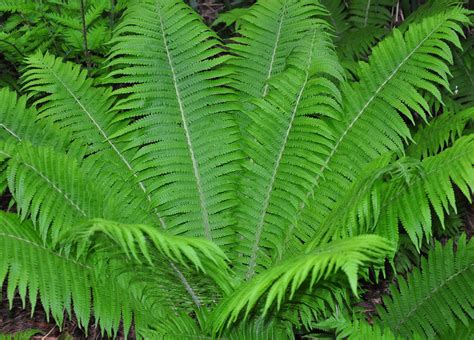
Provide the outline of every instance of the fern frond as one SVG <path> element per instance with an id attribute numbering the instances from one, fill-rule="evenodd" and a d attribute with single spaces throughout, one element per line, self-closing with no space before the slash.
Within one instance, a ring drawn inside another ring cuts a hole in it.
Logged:
<path id="1" fill-rule="evenodd" d="M 340 115 L 340 95 L 333 81 L 342 79 L 342 69 L 338 63 L 329 35 L 324 29 L 317 29 L 309 36 L 305 47 L 297 50 L 289 61 L 290 67 L 270 83 L 270 88 L 266 97 L 255 102 L 256 110 L 247 114 L 251 121 L 248 126 L 245 141 L 249 161 L 244 164 L 246 169 L 240 183 L 242 203 L 238 211 L 239 226 L 238 231 L 243 237 L 236 250 L 243 255 L 239 258 L 245 266 L 245 278 L 249 279 L 262 268 L 269 267 L 272 252 L 279 252 L 285 240 L 286 226 L 298 208 L 306 200 L 301 189 L 311 184 L 311 179 L 317 175 L 317 169 L 322 165 L 319 153 L 326 151 L 325 139 L 321 136 L 327 134 L 329 129 L 319 117 L 327 115 L 333 117 Z"/>
<path id="2" fill-rule="evenodd" d="M 273 76 L 282 72 L 285 68 L 287 59 L 292 51 L 300 42 L 300 38 L 312 32 L 316 25 L 320 25 L 325 22 L 315 19 L 326 14 L 324 8 L 310 0 L 272 0 L 268 1 L 260 1 L 251 7 L 246 14 L 239 19 L 240 25 L 236 33 L 240 35 L 233 39 L 233 43 L 228 45 L 235 57 L 228 62 L 232 67 L 234 82 L 233 86 L 243 94 L 258 98 L 267 95 L 269 88 L 268 82 Z"/>
<path id="3" fill-rule="evenodd" d="M 443 150 L 454 142 L 458 138 L 462 135 L 466 125 L 474 120 L 474 109 L 473 107 L 457 112 L 449 110 L 446 110 L 439 116 L 430 121 L 427 126 L 421 126 L 414 135 L 412 144 L 407 148 L 406 152 L 408 156 L 416 158 L 424 158 L 428 156 L 433 156 Z"/>
<path id="4" fill-rule="evenodd" d="M 337 40 L 341 38 L 344 34 L 351 26 L 347 20 L 348 12 L 346 8 L 346 3 L 341 0 L 321 0 L 321 4 L 326 8 L 329 13 L 329 18 L 327 21 L 331 24 L 334 29 L 335 36 Z"/>
<path id="5" fill-rule="evenodd" d="M 26 329 L 28 330 L 24 330 L 10 334 L 0 333 L 0 340 L 25 340 L 30 339 L 34 336 L 40 333 L 41 333 L 41 331 L 37 329 Z"/>
<path id="6" fill-rule="evenodd" d="M 449 213 L 450 209 L 457 211 L 453 185 L 456 185 L 468 200 L 471 200 L 471 196 L 474 189 L 474 135 L 459 138 L 453 146 L 436 155 L 423 159 L 421 163 L 422 172 L 413 177 L 407 181 L 402 177 L 402 181 L 396 179 L 381 190 L 384 196 L 380 203 L 380 214 L 375 227 L 377 233 L 395 241 L 398 237 L 398 221 L 400 221 L 415 245 L 419 247 L 424 234 L 429 239 L 432 233 L 432 219 L 431 206 L 443 226 L 445 219 L 445 213 Z"/>
<path id="7" fill-rule="evenodd" d="M 31 94 L 41 95 L 34 104 L 37 108 L 41 117 L 49 117 L 63 130 L 70 131 L 73 138 L 80 141 L 90 148 L 88 152 L 92 154 L 107 148 L 115 148 L 109 137 L 118 130 L 117 124 L 112 125 L 113 116 L 110 111 L 113 101 L 110 90 L 94 87 L 92 80 L 87 76 L 87 72 L 78 65 L 68 62 L 63 62 L 62 58 L 57 58 L 49 54 L 38 53 L 27 58 L 27 68 L 23 75 L 24 86 Z"/>
<path id="8" fill-rule="evenodd" d="M 465 326 L 472 324 L 474 316 L 474 303 L 472 299 L 474 292 L 474 241 L 467 241 L 464 236 L 457 243 L 456 251 L 451 240 L 443 247 L 439 242 L 435 248 L 429 252 L 427 259 L 422 259 L 421 269 L 417 268 L 405 278 L 399 276 L 398 287 L 391 286 L 392 296 L 383 300 L 386 308 L 380 308 L 379 313 L 384 326 L 388 327 L 398 336 L 409 336 L 413 331 L 433 339 L 441 334 L 446 334 L 456 328 L 456 321 L 461 321 Z"/>
<path id="9" fill-rule="evenodd" d="M 114 82 L 133 84 L 116 92 L 126 96 L 116 104 L 116 110 L 124 110 L 117 117 L 118 122 L 133 116 L 136 121 L 114 136 L 129 140 L 129 148 L 140 147 L 132 162 L 132 166 L 137 166 L 138 178 L 149 190 L 153 204 L 162 214 L 166 221 L 164 226 L 176 234 L 185 234 L 189 236 L 203 236 L 222 245 L 231 243 L 233 237 L 228 226 L 234 224 L 230 211 L 236 204 L 234 173 L 239 167 L 236 161 L 240 158 L 238 150 L 238 129 L 229 111 L 235 109 L 234 94 L 227 86 L 227 70 L 221 66 L 227 58 L 218 55 L 222 53 L 214 33 L 209 30 L 191 8 L 174 0 L 159 1 L 148 1 L 129 7 L 114 39 L 110 65 L 118 69 L 110 74 Z"/>
<path id="10" fill-rule="evenodd" d="M 31 213 L 31 219 L 36 222 L 43 240 L 47 240 L 49 233 L 55 246 L 60 232 L 72 227 L 79 221 L 95 217 L 102 217 L 105 199 L 97 187 L 81 170 L 75 159 L 48 148 L 36 148 L 26 144 L 16 149 L 16 153 L 9 162 L 7 172 L 9 188 L 13 195 L 23 220 Z"/>
<path id="11" fill-rule="evenodd" d="M 86 147 L 86 153 L 87 157 L 85 162 L 90 170 L 95 171 L 97 177 L 109 181 L 109 188 L 120 196 L 124 196 L 135 202 L 135 206 L 142 205 L 139 210 L 148 210 L 162 226 L 164 222 L 161 215 L 152 205 L 152 199 L 147 188 L 138 178 L 136 166 L 132 161 L 136 150 L 126 150 L 124 143 L 111 136 L 128 124 L 128 120 L 114 120 L 114 115 L 111 107 L 114 101 L 110 90 L 95 87 L 85 70 L 81 70 L 80 66 L 49 55 L 39 53 L 28 58 L 28 67 L 23 78 L 26 88 L 33 94 L 40 96 L 36 103 L 39 107 L 40 117 L 52 120 L 61 130 L 69 133 L 72 142 Z"/>
<path id="12" fill-rule="evenodd" d="M 117 295 L 116 286 L 112 281 L 101 285 L 99 281 L 95 281 L 93 272 L 86 264 L 78 262 L 50 249 L 45 246 L 31 224 L 26 222 L 21 223 L 15 215 L 0 212 L 0 283 L 7 282 L 7 295 L 11 306 L 16 289 L 25 305 L 26 297 L 30 302 L 34 311 L 38 295 L 48 317 L 50 313 L 59 325 L 62 325 L 65 310 L 69 316 L 74 312 L 81 326 L 87 328 L 90 318 L 92 299 L 90 289 L 94 288 L 94 296 L 99 304 L 101 298 L 110 298 L 107 302 L 108 306 L 105 310 L 94 308 L 94 313 L 102 326 L 109 324 L 113 319 L 118 318 L 117 328 L 121 318 L 121 309 L 125 313 L 130 313 L 127 299 L 123 299 L 123 292 Z M 103 327 L 109 331 L 108 327 Z"/>
<path id="13" fill-rule="evenodd" d="M 394 4 L 394 0 L 353 0 L 350 2 L 349 11 L 350 14 L 349 19 L 355 27 L 366 27 L 370 26 L 377 27 L 382 27 L 391 21 L 392 16 L 391 13 L 391 8 Z"/>
<path id="14" fill-rule="evenodd" d="M 447 75 L 449 71 L 445 63 L 452 60 L 447 41 L 460 46 L 456 33 L 461 30 L 461 24 L 468 22 L 465 9 L 454 8 L 435 16 L 424 19 L 420 24 L 415 24 L 403 35 L 395 28 L 392 35 L 384 39 L 374 48 L 368 64 L 362 63 L 358 73 L 361 80 L 354 84 L 344 84 L 343 89 L 345 114 L 341 122 L 334 122 L 331 145 L 316 178 L 306 194 L 309 202 L 299 209 L 297 230 L 299 238 L 304 241 L 314 238 L 316 233 L 323 233 L 330 239 L 336 230 L 321 230 L 320 226 L 334 205 L 347 190 L 363 167 L 372 160 L 390 150 L 403 151 L 403 139 L 410 138 L 410 133 L 399 112 L 412 119 L 411 110 L 416 111 L 424 117 L 429 110 L 428 104 L 417 90 L 427 91 L 441 101 L 441 93 L 434 84 L 440 84 L 444 87 L 448 87 Z"/>
<path id="15" fill-rule="evenodd" d="M 264 299 L 262 310 L 263 316 L 267 313 L 275 301 L 279 310 L 289 290 L 289 300 L 306 280 L 310 280 L 309 287 L 313 286 L 324 280 L 328 280 L 334 274 L 340 271 L 346 275 L 352 290 L 356 294 L 357 286 L 357 276 L 360 266 L 364 266 L 370 263 L 382 263 L 391 246 L 386 240 L 374 235 L 365 235 L 333 242 L 305 254 L 287 259 L 255 276 L 252 280 L 242 285 L 231 295 L 220 302 L 213 312 L 213 329 L 216 333 L 239 319 L 242 312 L 244 321 L 260 299 Z"/>
<path id="16" fill-rule="evenodd" d="M 0 110 L 0 140 L 9 140 L 17 143 L 27 141 L 34 145 L 45 145 L 56 146 L 60 149 L 64 149 L 66 145 L 67 137 L 62 136 L 61 132 L 57 129 L 49 121 L 38 121 L 38 113 L 32 108 L 27 108 L 27 98 L 23 96 L 18 97 L 16 93 L 6 88 L 0 89 L 0 103 L 2 103 Z"/>
<path id="17" fill-rule="evenodd" d="M 451 90 L 453 93 L 453 98 L 465 107 L 472 107 L 474 103 L 474 95 L 472 90 L 474 87 L 474 49 L 473 47 L 474 39 L 472 36 L 466 40 L 463 45 L 463 51 L 453 51 L 454 61 L 452 68 L 453 77 L 450 82 L 451 86 Z"/>
<path id="18" fill-rule="evenodd" d="M 159 230 L 154 227 L 146 225 L 129 225 L 101 219 L 94 219 L 84 223 L 68 233 L 62 237 L 70 238 L 70 242 L 74 242 L 80 251 L 78 255 L 84 252 L 88 253 L 92 244 L 95 248 L 98 242 L 95 234 L 102 234 L 107 236 L 106 243 L 110 244 L 111 241 L 121 248 L 124 253 L 130 258 L 134 259 L 140 263 L 145 259 L 153 265 L 152 255 L 156 250 L 163 255 L 174 261 L 179 262 L 186 266 L 188 261 L 195 265 L 196 269 L 206 271 L 203 265 L 202 260 L 204 257 L 217 265 L 215 269 L 226 272 L 228 269 L 226 262 L 226 256 L 218 246 L 208 240 L 171 235 Z"/>

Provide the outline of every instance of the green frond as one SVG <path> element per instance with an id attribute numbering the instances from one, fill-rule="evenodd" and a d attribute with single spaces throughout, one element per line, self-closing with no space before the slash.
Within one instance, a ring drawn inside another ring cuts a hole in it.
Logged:
<path id="1" fill-rule="evenodd" d="M 38 296 L 49 318 L 50 313 L 58 324 L 62 324 L 65 311 L 70 318 L 73 311 L 76 316 L 79 324 L 86 329 L 90 319 L 92 300 L 91 292 L 93 288 L 94 303 L 105 303 L 101 299 L 107 298 L 107 308 L 101 309 L 94 305 L 94 313 L 96 320 L 100 320 L 100 324 L 108 333 L 112 335 L 112 326 L 117 331 L 122 312 L 126 318 L 131 318 L 128 299 L 124 299 L 124 289 L 119 294 L 117 285 L 112 281 L 104 282 L 96 281 L 92 269 L 83 263 L 77 262 L 45 246 L 31 224 L 26 222 L 21 223 L 17 217 L 0 211 L 0 283 L 7 282 L 7 296 L 11 306 L 16 289 L 18 291 L 24 306 L 27 297 L 32 305 L 33 314 Z"/>
<path id="2" fill-rule="evenodd" d="M 367 26 L 368 27 L 363 27 L 356 30 L 352 30 L 345 33 L 337 44 L 338 50 L 341 60 L 345 61 L 345 65 L 353 72 L 356 72 L 358 66 L 356 61 L 367 56 L 369 56 L 374 45 L 383 38 L 386 33 L 385 29 L 379 27 Z M 348 67 L 353 65 L 352 69 Z"/>
<path id="3" fill-rule="evenodd" d="M 213 331 L 218 332 L 238 320 L 243 320 L 240 316 L 243 312 L 244 321 L 262 298 L 263 303 L 261 313 L 267 314 L 272 306 L 276 302 L 278 310 L 287 298 L 291 299 L 299 288 L 305 281 L 309 279 L 309 287 L 316 285 L 321 281 L 328 280 L 337 272 L 343 272 L 347 277 L 352 291 L 356 294 L 357 286 L 357 278 L 359 267 L 375 263 L 380 264 L 391 249 L 390 244 L 384 239 L 374 235 L 365 235 L 329 243 L 305 254 L 287 259 L 255 276 L 252 280 L 242 285 L 231 295 L 223 299 L 213 311 Z"/>
<path id="4" fill-rule="evenodd" d="M 329 230 L 336 226 L 341 226 L 336 230 L 334 230 L 333 238 L 339 239 L 370 232 L 373 227 L 374 221 L 381 212 L 380 207 L 378 203 L 381 199 L 380 192 L 374 189 L 381 180 L 394 168 L 390 163 L 394 158 L 392 153 L 385 153 L 366 165 L 359 174 L 346 191 L 333 206 L 321 225 L 321 230 Z M 321 242 L 320 237 L 316 237 L 309 241 L 307 247 L 313 247 Z M 315 234 L 318 236 L 322 234 Z"/>
<path id="5" fill-rule="evenodd" d="M 317 175 L 307 193 L 309 202 L 299 209 L 298 216 L 297 236 L 303 241 L 311 239 L 318 233 L 326 234 L 326 238 L 331 238 L 335 231 L 336 226 L 328 230 L 321 230 L 321 225 L 336 203 L 347 190 L 365 165 L 387 151 L 403 152 L 403 140 L 410 138 L 410 133 L 400 113 L 412 119 L 412 110 L 424 117 L 429 113 L 428 103 L 417 91 L 427 91 L 440 100 L 441 96 L 436 84 L 448 88 L 447 76 L 449 71 L 446 63 L 453 61 L 447 42 L 460 46 L 457 34 L 461 29 L 461 24 L 468 22 L 466 11 L 460 8 L 454 8 L 435 16 L 424 19 L 421 23 L 412 25 L 404 35 L 395 28 L 393 34 L 381 41 L 374 49 L 368 63 L 360 63 L 358 74 L 360 78 L 360 82 L 343 84 L 344 115 L 342 120 L 333 122 L 331 137 L 328 141 L 330 146 Z"/>
<path id="6" fill-rule="evenodd" d="M 414 176 L 396 178 L 385 186 L 379 189 L 383 196 L 379 203 L 381 212 L 376 221 L 375 229 L 377 233 L 394 241 L 398 239 L 398 221 L 400 221 L 415 245 L 419 247 L 424 234 L 429 239 L 432 233 L 432 208 L 443 226 L 446 214 L 451 210 L 457 211 L 454 189 L 454 184 L 467 199 L 471 201 L 471 196 L 474 189 L 474 135 L 458 138 L 453 146 L 436 155 L 425 158 L 420 163 L 421 171 L 415 171 Z"/>
<path id="7" fill-rule="evenodd" d="M 462 322 L 465 326 L 472 325 L 474 316 L 474 304 L 472 298 L 474 294 L 474 241 L 469 241 L 463 236 L 457 243 L 456 250 L 451 240 L 444 247 L 439 243 L 428 255 L 428 259 L 422 259 L 421 269 L 417 268 L 405 278 L 398 277 L 398 287 L 391 286 L 392 296 L 384 299 L 385 308 L 380 308 L 379 312 L 383 325 L 391 329 L 396 336 L 408 337 L 413 332 L 423 335 L 427 338 L 434 338 L 443 334 L 452 334 L 458 321 Z"/>
<path id="8" fill-rule="evenodd" d="M 450 81 L 450 88 L 453 94 L 453 98 L 458 102 L 465 107 L 472 107 L 474 103 L 474 96 L 473 92 L 474 84 L 474 38 L 470 37 L 464 42 L 462 51 L 453 51 L 454 63 L 451 69 L 452 71 L 453 77 Z"/>
<path id="9" fill-rule="evenodd" d="M 100 233 L 108 237 L 105 243 L 110 244 L 111 241 L 121 248 L 128 257 L 134 259 L 141 264 L 144 258 L 149 264 L 153 265 L 152 255 L 156 250 L 164 256 L 174 261 L 179 262 L 186 266 L 188 261 L 195 265 L 196 268 L 206 272 L 201 259 L 204 258 L 213 262 L 216 266 L 215 270 L 227 271 L 226 256 L 218 246 L 208 240 L 202 239 L 171 235 L 154 227 L 146 225 L 129 225 L 101 219 L 94 219 L 75 227 L 73 231 L 69 231 L 64 237 L 70 239 L 70 242 L 74 242 L 79 250 L 79 255 L 83 252 L 89 252 L 91 245 L 97 247 L 98 241 L 95 235 Z"/>
<path id="10" fill-rule="evenodd" d="M 125 97 L 118 102 L 114 109 L 124 111 L 117 114 L 115 120 L 120 121 L 133 117 L 136 121 L 113 136 L 129 141 L 129 148 L 140 147 L 132 161 L 132 167 L 137 170 L 139 179 L 148 190 L 154 207 L 163 215 L 163 226 L 175 234 L 184 234 L 188 236 L 202 236 L 221 245 L 232 243 L 233 236 L 228 226 L 234 224 L 230 211 L 236 204 L 234 172 L 239 169 L 238 130 L 230 111 L 236 108 L 235 96 L 228 86 L 228 71 L 221 65 L 229 58 L 219 55 L 223 52 L 215 35 L 207 28 L 194 11 L 183 3 L 170 0 L 160 1 L 145 1 L 129 7 L 113 41 L 110 63 L 116 70 L 111 73 L 109 81 L 132 85 L 115 91 Z"/>
<path id="11" fill-rule="evenodd" d="M 66 145 L 67 137 L 61 135 L 60 131 L 53 126 L 49 121 L 38 121 L 38 113 L 32 108 L 27 107 L 27 98 L 23 96 L 18 97 L 16 93 L 11 91 L 7 88 L 2 88 L 0 91 L 0 103 L 2 103 L 0 110 L 0 140 L 9 140 L 16 143 L 27 141 L 34 145 L 45 145 L 56 146 L 62 150 Z"/>
<path id="12" fill-rule="evenodd" d="M 5 12 L 26 12 L 35 9 L 35 1 L 33 0 L 0 0 L 0 11 Z"/>
<path id="13" fill-rule="evenodd" d="M 329 14 L 329 18 L 327 20 L 332 26 L 334 28 L 334 32 L 336 40 L 340 39 L 344 34 L 350 27 L 350 23 L 347 20 L 348 12 L 346 6 L 346 2 L 342 0 L 321 0 L 321 4 L 326 8 Z"/>
<path id="14" fill-rule="evenodd" d="M 28 329 L 22 331 L 16 332 L 12 334 L 8 334 L 0 333 L 0 340 L 28 340 L 30 339 L 34 336 L 42 332 L 36 329 Z"/>
<path id="15" fill-rule="evenodd" d="M 325 9 L 314 1 L 310 0 L 270 0 L 268 1 L 259 1 L 249 9 L 247 13 L 239 19 L 240 25 L 237 31 L 238 37 L 233 38 L 233 43 L 227 45 L 235 57 L 229 60 L 232 70 L 233 86 L 243 95 L 259 98 L 265 96 L 268 92 L 269 86 L 268 82 L 273 76 L 282 72 L 286 66 L 287 59 L 294 48 L 300 44 L 300 39 L 314 30 L 316 25 L 326 24 L 325 22 L 316 18 L 326 15 Z"/>
<path id="16" fill-rule="evenodd" d="M 474 120 L 474 108 L 472 107 L 458 112 L 449 110 L 445 110 L 441 115 L 429 121 L 427 125 L 420 127 L 414 135 L 412 144 L 410 144 L 406 151 L 408 156 L 420 159 L 429 156 L 433 156 L 452 144 L 458 138 L 462 135 L 467 125 Z"/>
<path id="17" fill-rule="evenodd" d="M 85 165 L 91 171 L 90 178 L 97 177 L 108 182 L 107 188 L 121 196 L 125 196 L 136 205 L 141 204 L 140 211 L 149 211 L 160 224 L 164 223 L 160 214 L 153 205 L 149 190 L 138 178 L 136 165 L 132 162 L 137 149 L 126 150 L 124 142 L 111 136 L 127 125 L 128 120 L 116 120 L 112 107 L 114 100 L 109 89 L 94 86 L 93 81 L 80 66 L 50 55 L 38 53 L 27 60 L 28 66 L 23 78 L 26 87 L 32 94 L 36 94 L 38 98 L 35 103 L 38 108 L 41 118 L 46 118 L 53 121 L 57 127 L 71 136 L 71 141 L 86 148 L 86 156 Z"/>
<path id="18" fill-rule="evenodd" d="M 95 217 L 102 217 L 105 199 L 95 183 L 82 172 L 76 160 L 52 149 L 42 147 L 36 148 L 26 144 L 16 149 L 16 153 L 10 159 L 7 170 L 8 185 L 23 219 L 30 215 L 45 242 L 50 234 L 54 246 L 58 240 L 59 233 L 72 227 L 79 221 Z"/>
<path id="19" fill-rule="evenodd" d="M 112 124 L 114 117 L 110 110 L 114 100 L 111 96 L 111 91 L 103 88 L 93 87 L 93 81 L 87 75 L 87 70 L 82 70 L 79 65 L 69 62 L 64 62 L 62 58 L 57 58 L 49 54 L 36 53 L 27 59 L 27 66 L 22 79 L 24 84 L 24 88 L 38 97 L 34 104 L 38 110 L 40 117 L 49 117 L 62 129 L 70 132 L 73 139 L 80 141 L 88 147 L 88 153 L 95 153 L 107 148 L 114 148 L 113 144 L 109 137 L 117 131 L 121 124 Z"/>
<path id="20" fill-rule="evenodd" d="M 250 9 L 246 8 L 234 8 L 230 10 L 219 14 L 219 16 L 213 21 L 212 26 L 214 27 L 223 24 L 227 27 L 234 25 L 237 30 L 241 29 L 240 28 L 241 23 L 240 19 L 246 15 Z"/>
<path id="21" fill-rule="evenodd" d="M 244 163 L 245 169 L 240 183 L 241 203 L 238 209 L 239 233 L 243 236 L 236 247 L 244 266 L 242 274 L 248 280 L 262 268 L 269 267 L 273 253 L 280 253 L 285 243 L 286 229 L 299 206 L 306 201 L 303 189 L 312 184 L 311 180 L 317 175 L 317 170 L 322 164 L 320 153 L 326 153 L 326 140 L 324 136 L 330 133 L 329 128 L 320 118 L 324 116 L 336 117 L 340 116 L 340 94 L 334 82 L 342 79 L 342 69 L 338 62 L 328 33 L 322 29 L 316 29 L 305 41 L 305 47 L 297 49 L 289 60 L 289 66 L 286 71 L 272 80 L 266 98 L 255 101 L 256 110 L 247 113 L 250 120 L 247 129 L 248 137 L 243 137 L 249 160 Z"/>
<path id="22" fill-rule="evenodd" d="M 349 12 L 350 14 L 349 19 L 355 27 L 366 27 L 370 26 L 377 27 L 382 27 L 391 21 L 392 16 L 391 12 L 392 6 L 396 6 L 393 0 L 351 0 L 349 7 Z"/>

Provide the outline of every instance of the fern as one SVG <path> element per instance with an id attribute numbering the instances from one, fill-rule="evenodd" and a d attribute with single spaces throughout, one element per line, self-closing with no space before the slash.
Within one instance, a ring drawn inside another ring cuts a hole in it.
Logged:
<path id="1" fill-rule="evenodd" d="M 21 223 L 17 217 L 11 214 L 1 213 L 1 236 L 0 258 L 1 263 L 0 282 L 4 281 L 8 271 L 7 286 L 7 296 L 11 305 L 16 288 L 24 304 L 27 296 L 30 300 L 33 312 L 39 294 L 41 303 L 47 314 L 51 313 L 58 324 L 62 323 L 65 311 L 70 315 L 73 310 L 83 328 L 88 325 L 90 318 L 90 309 L 92 301 L 90 291 L 94 289 L 94 304 L 108 303 L 110 309 L 122 311 L 124 320 L 130 319 L 129 299 L 121 300 L 126 291 L 120 289 L 111 282 L 103 282 L 97 281 L 91 268 L 83 263 L 75 261 L 43 245 L 41 240 L 30 223 L 25 222 Z M 114 320 L 115 315 L 111 315 L 108 310 L 103 310 L 95 307 L 94 313 L 96 318 L 101 320 L 102 327 L 110 331 L 112 327 L 116 329 L 120 318 Z M 70 304 L 73 299 L 74 305 Z"/>
<path id="2" fill-rule="evenodd" d="M 269 270 L 257 276 L 250 282 L 241 286 L 233 295 L 216 307 L 213 327 L 218 331 L 227 325 L 237 320 L 242 311 L 245 319 L 254 306 L 264 293 L 267 294 L 262 310 L 262 314 L 266 314 L 275 300 L 279 309 L 284 299 L 288 288 L 290 291 L 290 299 L 305 280 L 310 276 L 310 288 L 319 281 L 327 279 L 333 273 L 342 271 L 346 276 L 354 293 L 357 288 L 357 274 L 359 265 L 363 264 L 374 259 L 383 259 L 385 254 L 390 248 L 390 244 L 382 239 L 372 235 L 365 235 L 360 237 L 332 243 L 314 250 L 310 253 L 294 257 L 275 266 Z"/>
<path id="3" fill-rule="evenodd" d="M 460 320 L 466 326 L 472 322 L 473 304 L 470 298 L 473 293 L 472 278 L 474 267 L 473 248 L 473 241 L 466 241 L 464 236 L 458 241 L 456 251 L 453 251 L 453 245 L 452 240 L 444 246 L 438 244 L 428 255 L 428 259 L 422 259 L 421 269 L 416 269 L 405 279 L 399 278 L 399 289 L 394 289 L 392 297 L 384 299 L 386 310 L 380 309 L 382 322 L 392 330 L 396 335 L 405 336 L 409 335 L 411 330 L 430 338 L 438 336 L 456 328 L 456 320 Z"/>
<path id="4" fill-rule="evenodd" d="M 412 181 L 403 181 L 400 188 L 400 182 L 395 180 L 390 189 L 385 189 L 386 196 L 381 205 L 381 211 L 385 211 L 380 216 L 376 228 L 380 234 L 392 239 L 397 237 L 397 218 L 399 218 L 414 244 L 419 245 L 423 236 L 430 237 L 432 228 L 432 214 L 430 208 L 430 204 L 440 221 L 444 223 L 446 213 L 451 207 L 456 212 L 456 208 L 453 184 L 457 186 L 464 195 L 470 200 L 474 181 L 472 150 L 473 142 L 472 136 L 467 136 L 459 139 L 452 147 L 435 156 L 425 158 L 421 164 L 423 170 L 421 174 L 415 174 Z"/>
<path id="5" fill-rule="evenodd" d="M 221 65 L 229 58 L 217 56 L 221 52 L 216 38 L 187 6 L 171 1 L 163 1 L 158 4 L 148 3 L 128 8 L 128 17 L 120 25 L 112 52 L 110 65 L 121 68 L 111 73 L 115 82 L 137 84 L 117 91 L 117 94 L 127 94 L 126 98 L 117 103 L 116 108 L 124 111 L 115 118 L 119 122 L 132 117 L 138 120 L 114 136 L 121 136 L 128 148 L 140 147 L 140 151 L 133 158 L 139 164 L 140 180 L 147 189 L 153 206 L 158 208 L 163 217 L 162 226 L 176 233 L 185 233 L 191 236 L 202 236 L 221 245 L 230 244 L 232 237 L 230 230 L 223 227 L 234 224 L 228 210 L 236 204 L 234 185 L 230 179 L 238 167 L 238 131 L 229 111 L 235 108 L 235 97 L 228 87 L 227 70 Z M 164 103 L 157 102 L 155 98 L 164 98 Z M 185 29 L 188 34 L 185 40 L 182 35 Z M 157 46 L 153 50 L 148 46 Z"/>
<path id="6" fill-rule="evenodd" d="M 451 57 L 446 44 L 438 38 L 439 34 L 447 37 L 444 32 L 454 32 L 460 28 L 457 22 L 464 22 L 468 20 L 459 8 L 455 8 L 439 15 L 425 19 L 422 24 L 414 25 L 403 35 L 395 29 L 392 36 L 382 41 L 374 50 L 368 64 L 360 64 L 360 72 L 361 80 L 355 84 L 343 86 L 345 112 L 342 122 L 335 125 L 331 140 L 331 146 L 324 156 L 321 168 L 306 195 L 311 200 L 298 211 L 298 225 L 296 229 L 298 237 L 304 240 L 314 237 L 318 227 L 331 210 L 334 203 L 347 189 L 352 181 L 366 164 L 388 150 L 403 150 L 403 139 L 410 138 L 410 132 L 397 111 L 411 118 L 410 108 L 425 116 L 429 110 L 428 103 L 417 93 L 417 88 L 430 92 L 441 101 L 441 94 L 431 81 L 441 84 L 448 88 L 446 64 L 439 62 L 445 59 L 449 61 Z M 450 35 L 454 43 L 459 44 L 458 36 Z M 436 67 L 436 74 L 429 71 L 428 65 Z M 331 238 L 331 230 L 320 230 Z M 385 114 L 381 117 L 378 107 L 383 107 Z M 403 46 L 404 54 L 394 52 L 399 50 Z M 319 194 L 312 199 L 316 188 Z M 330 171 L 336 163 L 337 170 Z M 385 51 L 394 51 L 387 55 Z"/>
<path id="7" fill-rule="evenodd" d="M 470 11 L 451 0 L 431 2 L 419 7 L 391 1 L 358 1 L 262 0 L 248 8 L 224 14 L 220 22 L 235 25 L 235 31 L 221 30 L 222 39 L 182 0 L 93 1 L 26 1 L 0 1 L 5 24 L 0 33 L 0 48 L 5 54 L 0 82 L 18 90 L 0 89 L 0 189 L 6 192 L 7 208 L 15 213 L 0 212 L 0 278 L 11 304 L 16 293 L 34 309 L 38 300 L 60 327 L 66 318 L 77 318 L 79 326 L 86 331 L 92 317 L 104 336 L 115 337 L 122 328 L 126 337 L 133 325 L 137 338 L 284 339 L 307 336 L 348 338 L 445 337 L 451 332 L 462 339 L 472 328 L 473 307 L 468 297 L 472 279 L 470 243 L 461 238 L 454 253 L 451 240 L 444 249 L 434 239 L 457 238 L 463 225 L 460 219 L 474 190 L 472 116 L 469 88 L 470 52 L 464 34 L 468 31 Z M 387 263 L 399 271 L 398 282 L 372 326 L 365 321 L 357 286 L 392 277 Z M 398 26 L 402 11 L 408 20 Z"/>
<path id="8" fill-rule="evenodd" d="M 436 155 L 440 151 L 444 149 L 461 136 L 474 117 L 474 110 L 470 108 L 460 112 L 446 111 L 441 115 L 430 121 L 428 126 L 421 126 L 413 137 L 413 142 L 407 150 L 407 154 L 412 157 L 418 158 Z"/>
<path id="9" fill-rule="evenodd" d="M 252 6 L 244 16 L 239 19 L 241 23 L 238 31 L 239 37 L 234 39 L 233 43 L 229 45 L 236 58 L 231 59 L 230 63 L 233 67 L 234 71 L 232 76 L 235 80 L 235 87 L 243 93 L 255 97 L 261 97 L 267 95 L 269 88 L 268 81 L 275 75 L 279 74 L 285 69 L 286 61 L 292 51 L 299 43 L 299 38 L 311 33 L 318 22 L 317 17 L 324 15 L 324 10 L 313 1 L 303 0 L 272 0 L 264 2 L 259 2 Z M 267 23 L 262 26 L 262 22 Z"/>

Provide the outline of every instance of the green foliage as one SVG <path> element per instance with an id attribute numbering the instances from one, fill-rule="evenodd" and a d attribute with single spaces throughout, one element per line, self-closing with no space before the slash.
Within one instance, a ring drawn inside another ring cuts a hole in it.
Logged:
<path id="1" fill-rule="evenodd" d="M 0 13 L 6 16 L 0 35 L 0 47 L 6 59 L 12 62 L 19 62 L 26 56 L 38 49 L 44 51 L 48 50 L 66 57 L 83 60 L 100 62 L 107 51 L 105 44 L 110 38 L 114 24 L 115 18 L 124 5 L 124 1 L 116 1 L 100 0 L 96 1 L 34 0 L 1 0 L 0 5 Z"/>
<path id="2" fill-rule="evenodd" d="M 1 20 L 0 49 L 4 54 L 1 83 L 9 88 L 0 88 L 0 188 L 12 195 L 8 204 L 13 213 L 0 212 L 0 279 L 11 305 L 16 293 L 34 309 L 38 300 L 58 325 L 74 316 L 85 331 L 92 317 L 105 335 L 115 337 L 121 329 L 126 337 L 133 325 L 137 338 L 180 339 L 191 337 L 241 339 L 286 339 L 304 336 L 383 339 L 455 336 L 467 338 L 473 327 L 472 284 L 474 279 L 472 243 L 462 236 L 464 203 L 471 202 L 474 185 L 474 141 L 472 133 L 472 49 L 469 44 L 470 11 L 451 0 L 431 1 L 420 7 L 409 1 L 355 1 L 263 0 L 250 7 L 225 14 L 215 24 L 236 25 L 229 39 L 221 39 L 185 2 L 178 0 L 90 1 L 0 1 Z M 372 325 L 365 320 L 358 291 L 377 280 L 390 280 L 395 269 L 399 286 L 392 286 Z M 442 247 L 435 238 L 460 240 Z"/>
<path id="3" fill-rule="evenodd" d="M 402 336 L 408 336 L 412 330 L 429 338 L 450 334 L 455 330 L 463 328 L 455 322 L 460 321 L 466 327 L 472 324 L 472 317 L 474 310 L 474 305 L 470 297 L 474 294 L 474 287 L 472 283 L 472 276 L 474 272 L 474 241 L 467 241 L 463 236 L 456 244 L 455 252 L 452 240 L 443 246 L 438 243 L 434 249 L 428 253 L 428 259 L 422 259 L 420 269 L 416 268 L 405 278 L 398 277 L 398 288 L 392 289 L 392 297 L 384 299 L 386 310 L 381 309 L 381 321 L 396 334 Z"/>

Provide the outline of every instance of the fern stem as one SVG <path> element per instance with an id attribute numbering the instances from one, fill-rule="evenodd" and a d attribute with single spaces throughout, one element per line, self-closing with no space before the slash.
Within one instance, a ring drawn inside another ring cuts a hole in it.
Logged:
<path id="1" fill-rule="evenodd" d="M 172 268 L 176 273 L 181 281 L 185 287 L 186 290 L 191 297 L 193 301 L 199 309 L 200 307 L 201 309 L 202 303 L 199 297 L 192 288 L 182 272 L 178 269 L 176 265 L 171 261 L 169 261 L 169 263 Z"/>

